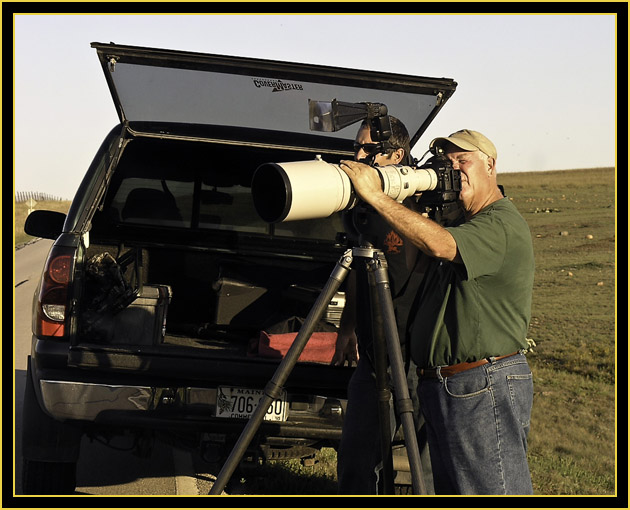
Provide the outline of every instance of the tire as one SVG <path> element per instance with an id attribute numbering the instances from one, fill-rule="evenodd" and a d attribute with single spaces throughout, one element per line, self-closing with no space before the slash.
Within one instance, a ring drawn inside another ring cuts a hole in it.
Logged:
<path id="1" fill-rule="evenodd" d="M 51 462 L 35 461 L 24 459 L 23 462 L 22 485 L 23 493 L 27 495 L 65 495 L 74 493 L 76 486 L 76 462 Z"/>

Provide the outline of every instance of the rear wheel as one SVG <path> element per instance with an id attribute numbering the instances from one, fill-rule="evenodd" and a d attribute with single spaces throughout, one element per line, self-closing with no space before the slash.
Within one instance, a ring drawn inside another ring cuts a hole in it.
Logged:
<path id="1" fill-rule="evenodd" d="M 22 477 L 23 493 L 30 495 L 55 495 L 74 494 L 76 486 L 76 462 L 51 462 L 35 461 L 23 459 L 23 472 Z"/>

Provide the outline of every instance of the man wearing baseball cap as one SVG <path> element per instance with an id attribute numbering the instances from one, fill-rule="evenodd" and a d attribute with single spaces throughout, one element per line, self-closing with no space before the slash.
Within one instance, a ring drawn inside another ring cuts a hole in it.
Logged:
<path id="1" fill-rule="evenodd" d="M 496 174 L 497 151 L 493 143 L 481 133 L 465 129 L 431 142 L 430 147 L 442 150 L 455 169 L 461 171 L 462 187 L 459 198 L 465 217 L 460 224 L 446 228 L 398 203 L 383 193 L 378 175 L 373 168 L 353 161 L 342 161 L 341 167 L 351 179 L 357 193 L 397 230 L 432 259 L 418 295 L 418 306 L 411 335 L 411 353 L 419 374 L 418 394 L 428 427 L 430 452 L 436 494 L 533 494 L 526 452 L 533 393 L 532 375 L 524 355 L 527 348 L 526 334 L 530 318 L 534 268 L 533 248 L 528 226 L 513 204 L 498 188 Z"/>

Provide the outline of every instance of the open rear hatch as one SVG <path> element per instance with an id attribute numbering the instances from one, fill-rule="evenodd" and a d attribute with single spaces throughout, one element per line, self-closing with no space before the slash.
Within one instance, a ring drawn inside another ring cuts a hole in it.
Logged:
<path id="1" fill-rule="evenodd" d="M 106 179 L 108 186 L 91 219 L 90 244 L 86 249 L 81 282 L 91 285 L 88 269 L 98 263 L 117 261 L 104 270 L 109 278 L 122 276 L 125 283 L 114 284 L 120 294 L 113 307 L 93 295 L 95 289 L 83 289 L 82 316 L 69 358 L 72 365 L 137 371 L 157 369 L 177 375 L 177 358 L 187 359 L 190 376 L 201 377 L 212 358 L 220 371 L 222 359 L 258 360 L 261 356 L 260 332 L 280 331 L 285 323 L 299 326 L 344 248 L 340 216 L 270 225 L 257 217 L 250 194 L 251 177 L 258 166 L 266 162 L 311 159 L 320 153 L 331 159 L 351 156 L 356 125 L 332 133 L 309 130 L 309 100 L 382 103 L 407 126 L 414 145 L 457 86 L 452 80 L 235 57 L 94 43 L 123 127 L 122 153 Z M 329 307 L 321 333 L 332 333 L 344 303 L 342 294 Z M 190 359 L 190 348 L 202 354 L 194 361 Z M 266 361 L 274 360 L 273 347 Z"/>
<path id="2" fill-rule="evenodd" d="M 221 128 L 204 132 L 226 140 L 231 135 L 239 141 L 258 143 L 276 141 L 281 144 L 296 147 L 340 149 L 339 140 L 346 140 L 346 150 L 352 150 L 348 142 L 354 140 L 356 125 L 334 133 L 311 132 L 308 120 L 308 100 L 382 103 L 406 125 L 414 145 L 455 90 L 457 84 L 450 78 L 434 78 L 305 64 L 98 43 L 91 43 L 96 49 L 121 121 L 140 131 L 177 135 L 193 135 L 193 126 Z"/>

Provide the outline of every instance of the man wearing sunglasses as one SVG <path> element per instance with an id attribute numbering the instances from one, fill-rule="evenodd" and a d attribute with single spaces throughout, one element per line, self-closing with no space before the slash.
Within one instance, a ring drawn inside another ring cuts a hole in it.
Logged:
<path id="1" fill-rule="evenodd" d="M 356 264 L 347 279 L 346 304 L 341 320 L 336 349 L 332 364 L 340 366 L 359 362 L 348 387 L 348 403 L 338 455 L 338 489 L 340 494 L 377 494 L 377 478 L 375 469 L 381 461 L 380 432 L 377 391 L 375 381 L 368 282 L 363 264 Z M 382 219 L 371 206 L 363 201 L 343 216 L 348 236 L 356 247 L 367 242 L 383 251 L 388 264 L 388 273 L 403 355 L 408 375 L 409 392 L 414 404 L 414 417 L 417 428 L 426 487 L 431 488 L 430 465 L 423 420 L 420 412 L 416 394 L 417 378 L 415 367 L 410 360 L 408 344 L 407 319 L 423 275 L 420 269 L 420 252 Z M 357 133 L 354 145 L 355 160 L 374 166 L 397 164 L 411 165 L 412 161 L 410 154 L 410 139 L 406 128 L 400 120 L 390 116 L 392 134 L 388 140 L 377 143 L 372 140 L 369 124 L 364 121 Z M 412 209 L 415 201 L 411 197 L 403 203 Z"/>

